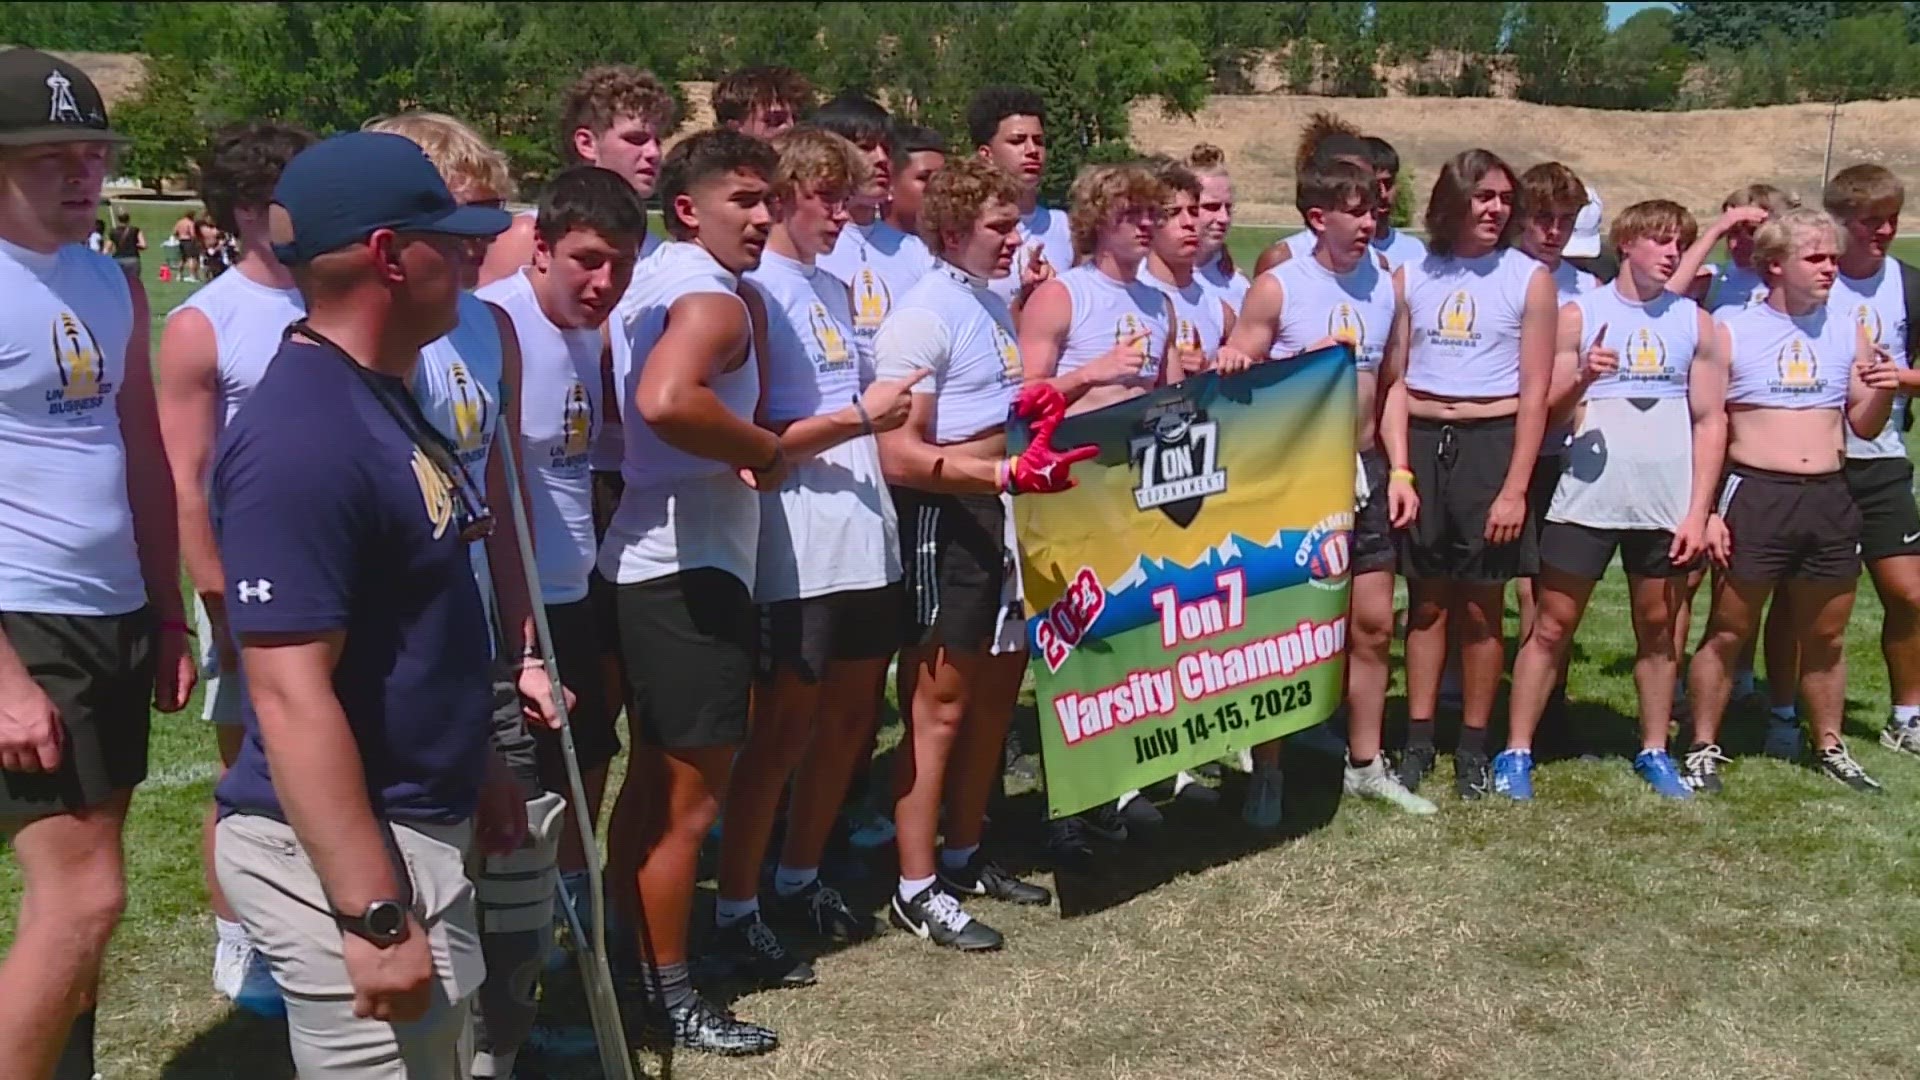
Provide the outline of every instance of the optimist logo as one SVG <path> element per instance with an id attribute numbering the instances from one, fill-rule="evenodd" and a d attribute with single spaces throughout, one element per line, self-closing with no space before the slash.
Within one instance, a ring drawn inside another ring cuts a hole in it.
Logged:
<path id="1" fill-rule="evenodd" d="M 1309 530 L 1296 550 L 1294 558 L 1296 565 L 1305 567 L 1309 573 L 1309 584 L 1319 588 L 1331 590 L 1343 587 L 1351 570 L 1351 532 L 1353 519 L 1351 512 L 1338 512 L 1324 518 Z"/>

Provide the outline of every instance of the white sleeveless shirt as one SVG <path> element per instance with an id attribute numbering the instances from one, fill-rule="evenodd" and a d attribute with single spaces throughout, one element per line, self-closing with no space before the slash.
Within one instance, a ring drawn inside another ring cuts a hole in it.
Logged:
<path id="1" fill-rule="evenodd" d="M 1316 342 L 1329 336 L 1349 340 L 1354 346 L 1358 370 L 1370 372 L 1379 368 L 1397 305 L 1392 273 L 1382 269 L 1374 257 L 1364 257 L 1351 272 L 1337 276 L 1310 254 L 1303 258 L 1294 258 L 1266 271 L 1283 285 L 1283 304 L 1269 357 L 1277 359 L 1297 355 Z"/>
<path id="2" fill-rule="evenodd" d="M 603 402 L 600 421 L 597 425 L 590 450 L 590 464 L 593 471 L 620 472 L 624 443 L 620 424 L 616 421 L 610 423 L 607 405 Z M 630 295 L 641 283 L 652 257 L 664 243 L 650 231 L 642 239 L 637 263 L 627 291 Z M 596 377 L 595 386 L 602 386 Z"/>
<path id="3" fill-rule="evenodd" d="M 1855 323 L 1825 305 L 1804 316 L 1791 317 L 1764 302 L 1742 308 L 1717 320 L 1728 329 L 1731 340 L 1731 367 L 1727 403 L 1786 409 L 1844 409 L 1854 357 Z"/>
<path id="4" fill-rule="evenodd" d="M 1139 280 L 1156 290 L 1172 303 L 1176 322 L 1172 336 L 1175 347 L 1198 351 L 1210 360 L 1216 356 L 1226 334 L 1225 303 L 1216 292 L 1208 288 L 1196 271 L 1184 289 L 1154 275 L 1144 261 L 1140 270 Z"/>
<path id="5" fill-rule="evenodd" d="M 117 405 L 132 331 L 133 305 L 125 274 L 110 258 L 73 243 L 53 253 L 41 253 L 0 240 L 0 403 L 0 444 L 5 464 L 0 473 L 0 611 L 99 616 L 128 614 L 147 603 L 127 487 L 127 457 Z"/>
<path id="6" fill-rule="evenodd" d="M 903 296 L 876 338 L 876 372 L 879 379 L 902 379 L 917 370 L 931 370 L 934 374 L 915 385 L 913 393 L 936 395 L 933 440 L 938 446 L 964 442 L 1004 427 L 1023 376 L 1012 319 L 1006 304 L 987 283 L 944 260 Z"/>
<path id="7" fill-rule="evenodd" d="M 1740 308 L 1764 302 L 1768 292 L 1767 287 L 1756 271 L 1730 263 L 1711 266 L 1713 277 L 1710 283 L 1705 306 L 1710 313 L 1716 313 L 1724 308 Z"/>
<path id="8" fill-rule="evenodd" d="M 540 308 L 529 269 L 525 268 L 476 291 L 478 298 L 499 305 L 512 322 L 521 353 L 521 384 L 518 402 L 520 446 L 543 605 L 569 604 L 585 598 L 596 552 L 593 527 L 589 449 L 601 420 L 600 358 L 602 337 L 597 329 L 557 327 Z"/>
<path id="9" fill-rule="evenodd" d="M 1075 257 L 1068 216 L 1065 211 L 1037 203 L 1033 211 L 1022 216 L 1015 227 L 1020 239 L 1009 276 L 992 279 L 988 287 L 1009 304 L 1019 290 L 1022 275 L 1030 259 L 1029 250 L 1033 244 L 1040 243 L 1045 258 L 1057 273 L 1063 273 L 1073 266 Z"/>
<path id="10" fill-rule="evenodd" d="M 767 603 L 882 587 L 902 575 L 895 509 L 882 475 L 876 438 L 868 433 L 793 462 L 780 490 L 761 496 L 759 543 L 754 591 L 756 602 Z M 768 308 L 768 419 L 775 421 L 797 420 L 845 409 L 861 390 L 852 357 L 854 327 L 847 286 L 827 271 L 769 251 L 745 278 L 762 291 Z"/>
<path id="11" fill-rule="evenodd" d="M 620 391 L 624 448 L 621 470 L 626 486 L 598 554 L 598 568 L 605 578 L 619 584 L 641 583 L 695 568 L 715 568 L 735 575 L 750 591 L 754 587 L 760 496 L 742 482 L 728 463 L 689 454 L 662 441 L 639 414 L 634 395 L 648 356 L 665 331 L 671 307 L 684 296 L 720 294 L 743 306 L 737 279 L 696 242 L 664 244 L 648 263 L 645 283 L 629 290 L 616 310 L 612 332 L 615 385 Z M 750 337 L 746 358 L 737 368 L 713 376 L 708 384 L 730 412 L 751 423 L 760 393 L 757 358 Z"/>
<path id="12" fill-rule="evenodd" d="M 1508 248 L 1469 259 L 1432 255 L 1406 268 L 1406 293 L 1412 329 L 1406 385 L 1413 390 L 1438 397 L 1491 399 L 1516 396 L 1519 391 L 1520 333 L 1529 281 L 1542 264 L 1516 249 Z"/>
<path id="13" fill-rule="evenodd" d="M 1424 260 L 1429 252 L 1424 242 L 1403 230 L 1393 229 L 1383 234 L 1377 232 L 1370 242 L 1371 250 L 1387 259 L 1387 269 L 1389 273 L 1399 267 Z M 1317 243 L 1317 238 L 1310 228 L 1303 228 L 1297 232 L 1289 235 L 1284 241 L 1290 253 L 1289 261 L 1310 257 Z"/>
<path id="14" fill-rule="evenodd" d="M 196 291 L 168 315 L 169 321 L 181 311 L 191 309 L 205 317 L 213 329 L 216 352 L 216 388 L 223 408 L 216 420 L 216 433 L 224 428 L 264 374 L 269 363 L 281 345 L 286 327 L 305 316 L 304 300 L 296 288 L 281 289 L 255 282 L 237 267 Z"/>
<path id="15" fill-rule="evenodd" d="M 1889 256 L 1875 275 L 1864 279 L 1853 279 L 1837 274 L 1828 302 L 1829 309 L 1865 327 L 1876 342 L 1902 369 L 1912 366 L 1906 347 L 1908 313 L 1905 306 L 1904 266 Z M 1863 440 L 1848 426 L 1845 430 L 1847 458 L 1854 459 L 1906 458 L 1904 419 L 1909 403 L 1905 393 L 1896 393 L 1886 426 L 1875 440 Z"/>
<path id="16" fill-rule="evenodd" d="M 1224 301 L 1238 316 L 1251 283 L 1245 274 L 1236 269 L 1230 274 L 1225 269 L 1225 253 L 1224 249 L 1212 259 L 1195 267 L 1195 275 L 1207 289 Z"/>
<path id="17" fill-rule="evenodd" d="M 1586 401 L 1619 398 L 1687 398 L 1690 366 L 1699 345 L 1700 308 L 1690 299 L 1667 291 L 1645 303 L 1622 295 L 1618 283 L 1589 291 L 1574 301 L 1580 310 L 1582 321 L 1580 347 L 1582 356 L 1593 345 L 1602 327 L 1607 330 L 1607 344 L 1620 354 L 1619 370 L 1592 383 L 1585 392 Z"/>
<path id="18" fill-rule="evenodd" d="M 1139 346 L 1141 376 L 1158 381 L 1168 335 L 1168 301 L 1162 293 L 1140 280 L 1127 283 L 1119 282 L 1088 262 L 1065 271 L 1058 278 L 1071 297 L 1072 311 L 1068 332 L 1056 365 L 1056 374 L 1067 374 L 1099 358 L 1120 343 L 1144 330 L 1149 335 Z"/>

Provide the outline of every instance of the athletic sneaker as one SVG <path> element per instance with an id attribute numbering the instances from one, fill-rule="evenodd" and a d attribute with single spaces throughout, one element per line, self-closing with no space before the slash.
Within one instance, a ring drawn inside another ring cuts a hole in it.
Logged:
<path id="1" fill-rule="evenodd" d="M 896 835 L 895 825 L 887 815 L 870 807 L 855 806 L 847 809 L 845 814 L 848 842 L 851 847 L 865 851 L 884 847 L 893 843 Z"/>
<path id="2" fill-rule="evenodd" d="M 696 994 L 688 1002 L 660 1013 L 648 1009 L 644 1016 L 646 1039 L 654 1043 L 669 1042 L 676 1048 L 725 1056 L 744 1056 L 768 1053 L 778 1047 L 778 1035 L 769 1028 L 739 1020 L 730 1010 L 717 1009 Z"/>
<path id="3" fill-rule="evenodd" d="M 1715 794 L 1722 792 L 1723 786 L 1719 773 L 1719 765 L 1731 763 L 1717 744 L 1694 744 L 1685 756 L 1681 776 L 1688 787 L 1698 793 Z"/>
<path id="4" fill-rule="evenodd" d="M 1218 790 L 1198 782 L 1195 777 L 1184 771 L 1175 776 L 1175 799 L 1183 803 L 1198 806 L 1217 806 L 1221 797 Z"/>
<path id="5" fill-rule="evenodd" d="M 1530 801 L 1533 797 L 1531 778 L 1533 763 L 1531 751 L 1508 749 L 1495 756 L 1492 765 L 1492 791 L 1514 801 Z M 1456 766 L 1458 769 L 1458 755 L 1456 755 Z"/>
<path id="6" fill-rule="evenodd" d="M 1016 904 L 1032 906 L 1047 906 L 1053 901 L 1052 893 L 1044 887 L 1025 882 L 1009 874 L 987 858 L 983 851 L 976 850 L 964 867 L 951 868 L 942 863 L 937 875 L 941 884 L 958 896 L 981 896 Z"/>
<path id="7" fill-rule="evenodd" d="M 1129 836 L 1127 820 L 1115 803 L 1109 801 L 1077 815 L 1090 835 L 1099 839 L 1114 843 L 1124 842 Z"/>
<path id="8" fill-rule="evenodd" d="M 244 939 L 217 942 L 213 978 L 215 988 L 245 1012 L 265 1019 L 277 1019 L 286 1016 L 286 1002 L 264 957 Z"/>
<path id="9" fill-rule="evenodd" d="M 1480 799 L 1493 787 L 1492 765 L 1484 752 L 1456 749 L 1453 755 L 1456 793 L 1461 799 L 1469 801 Z"/>
<path id="10" fill-rule="evenodd" d="M 1093 862 L 1094 853 L 1086 824 L 1080 816 L 1070 816 L 1048 821 L 1045 848 L 1048 856 L 1057 866 L 1083 869 Z"/>
<path id="11" fill-rule="evenodd" d="M 1770 716 L 1767 723 L 1762 752 L 1767 756 L 1784 760 L 1794 760 L 1799 756 L 1802 732 L 1799 723 Z"/>
<path id="12" fill-rule="evenodd" d="M 890 904 L 889 917 L 894 926 L 941 946 L 965 952 L 997 950 L 1004 945 L 1004 938 L 999 932 L 968 915 L 956 897 L 945 891 L 938 882 L 918 893 L 912 900 L 903 901 L 896 890 Z"/>
<path id="13" fill-rule="evenodd" d="M 1890 718 L 1880 737 L 1880 742 L 1886 749 L 1920 756 L 1920 722 L 1904 725 Z"/>
<path id="14" fill-rule="evenodd" d="M 1692 797 L 1692 790 L 1681 776 L 1675 763 L 1665 749 L 1644 749 L 1637 754 L 1633 763 L 1634 772 L 1648 783 L 1657 794 L 1669 799 L 1686 800 Z"/>
<path id="15" fill-rule="evenodd" d="M 1247 786 L 1241 812 L 1242 820 L 1254 828 L 1266 830 L 1276 829 L 1281 823 L 1283 814 L 1283 783 L 1281 770 L 1276 766 L 1259 766 L 1255 770 Z"/>
<path id="16" fill-rule="evenodd" d="M 770 923 L 782 929 L 790 929 L 829 937 L 840 942 L 860 941 L 872 936 L 877 928 L 872 917 L 853 910 L 839 891 L 816 879 L 793 894 L 783 896 L 776 894 L 764 903 L 765 915 Z"/>
<path id="17" fill-rule="evenodd" d="M 1348 795 L 1384 802 L 1408 813 L 1425 816 L 1437 813 L 1437 807 L 1430 801 L 1407 790 L 1395 774 L 1387 769 L 1384 756 L 1376 758 L 1365 767 L 1357 768 L 1349 762 L 1344 769 L 1343 788 Z"/>
<path id="18" fill-rule="evenodd" d="M 1430 746 L 1409 747 L 1400 754 L 1397 764 L 1396 773 L 1401 785 L 1409 792 L 1417 792 L 1426 777 L 1433 769 L 1436 762 L 1436 751 Z"/>
<path id="19" fill-rule="evenodd" d="M 1164 815 L 1154 803 L 1142 793 L 1137 793 L 1118 811 L 1125 822 L 1128 836 L 1143 840 L 1146 834 L 1156 831 L 1165 825 Z"/>
<path id="20" fill-rule="evenodd" d="M 757 911 L 723 927 L 716 927 L 708 943 L 702 966 L 713 965 L 729 977 L 750 979 L 755 985 L 771 987 L 795 987 L 812 985 L 817 979 L 810 964 L 791 955 Z"/>
<path id="21" fill-rule="evenodd" d="M 1817 752 L 1817 766 L 1820 772 L 1846 785 L 1856 792 L 1873 793 L 1883 791 L 1882 786 L 1869 775 L 1851 755 L 1842 741 Z"/>

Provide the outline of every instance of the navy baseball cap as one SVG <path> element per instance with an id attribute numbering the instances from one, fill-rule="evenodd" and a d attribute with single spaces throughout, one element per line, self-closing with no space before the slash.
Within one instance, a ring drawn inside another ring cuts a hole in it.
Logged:
<path id="1" fill-rule="evenodd" d="M 284 212 L 270 215 L 275 256 L 285 265 L 295 265 L 361 240 L 378 229 L 487 238 L 507 230 L 513 218 L 505 211 L 494 207 L 460 206 L 423 150 L 411 140 L 396 134 L 360 131 L 337 135 L 307 147 L 288 162 L 274 189 L 273 206 Z"/>

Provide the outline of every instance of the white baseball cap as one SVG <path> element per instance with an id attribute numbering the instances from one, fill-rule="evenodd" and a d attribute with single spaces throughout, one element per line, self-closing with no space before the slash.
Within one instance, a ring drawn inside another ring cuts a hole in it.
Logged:
<path id="1" fill-rule="evenodd" d="M 1577 215 L 1572 235 L 1561 252 L 1566 257 L 1586 258 L 1599 255 L 1601 250 L 1601 231 L 1603 216 L 1603 202 L 1597 192 L 1589 184 L 1586 188 L 1587 201 Z"/>

